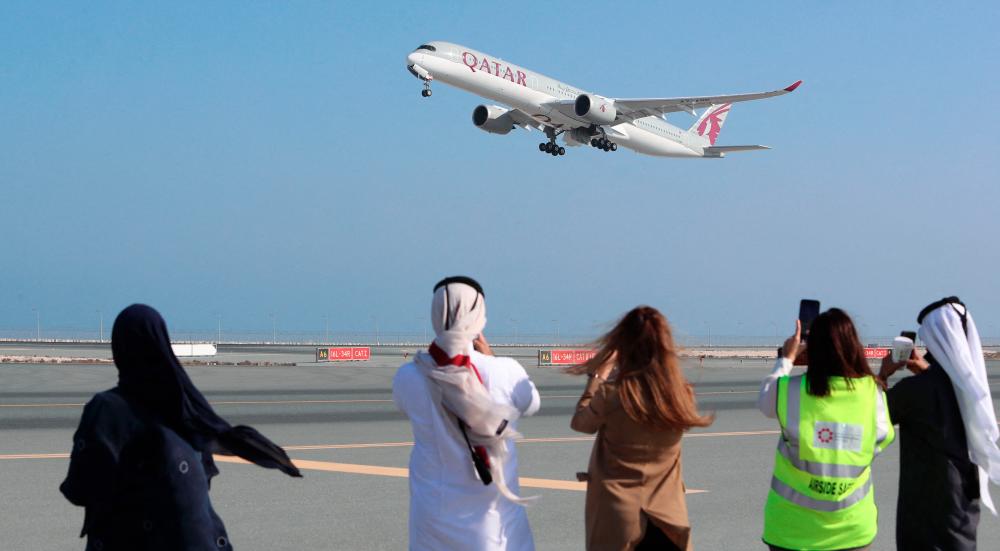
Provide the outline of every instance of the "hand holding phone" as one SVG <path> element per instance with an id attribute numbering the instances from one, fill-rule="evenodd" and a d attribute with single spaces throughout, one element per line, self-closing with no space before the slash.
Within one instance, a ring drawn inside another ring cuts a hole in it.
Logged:
<path id="1" fill-rule="evenodd" d="M 787 359 L 795 360 L 797 357 L 802 344 L 801 328 L 802 328 L 801 322 L 797 320 L 795 333 L 786 340 L 780 351 L 781 356 Z"/>
<path id="2" fill-rule="evenodd" d="M 914 341 L 908 337 L 904 336 L 894 338 L 892 352 L 892 361 L 897 363 L 904 362 L 909 359 L 914 347 Z"/>

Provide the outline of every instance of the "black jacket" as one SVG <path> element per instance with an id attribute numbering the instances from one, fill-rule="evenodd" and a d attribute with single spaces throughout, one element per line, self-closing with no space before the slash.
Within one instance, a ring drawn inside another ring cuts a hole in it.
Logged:
<path id="1" fill-rule="evenodd" d="M 116 388 L 98 394 L 87 404 L 75 437 L 69 472 L 60 489 L 69 501 L 86 509 L 82 535 L 88 536 L 86 551 L 147 550 L 167 550 L 214 551 L 232 549 L 222 522 L 213 509 L 208 495 L 210 478 L 216 474 L 213 464 L 171 429 L 144 416 L 126 401 Z"/>
<path id="2" fill-rule="evenodd" d="M 969 458 L 963 421 L 950 379 L 943 369 L 928 355 L 931 367 L 923 373 L 902 379 L 887 392 L 888 405 L 892 422 L 899 425 L 900 453 L 900 473 L 896 531 L 897 549 L 909 551 L 933 550 L 962 551 L 976 549 L 976 532 L 979 519 L 979 480 L 977 467 Z"/>

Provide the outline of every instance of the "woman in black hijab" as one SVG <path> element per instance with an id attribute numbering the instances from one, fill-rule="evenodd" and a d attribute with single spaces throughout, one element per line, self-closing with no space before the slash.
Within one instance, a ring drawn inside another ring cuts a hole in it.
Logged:
<path id="1" fill-rule="evenodd" d="M 249 426 L 232 426 L 216 414 L 198 389 L 194 386 L 173 353 L 164 320 L 152 307 L 137 304 L 124 309 L 115 320 L 112 336 L 113 357 L 119 372 L 118 387 L 96 394 L 85 407 L 74 441 L 69 473 L 59 489 L 72 504 L 85 507 L 85 519 L 81 537 L 88 536 L 87 551 L 142 550 L 232 550 L 221 519 L 214 512 L 208 494 L 210 479 L 218 473 L 211 453 L 234 454 L 263 467 L 276 468 L 293 477 L 302 476 L 282 449 Z"/>

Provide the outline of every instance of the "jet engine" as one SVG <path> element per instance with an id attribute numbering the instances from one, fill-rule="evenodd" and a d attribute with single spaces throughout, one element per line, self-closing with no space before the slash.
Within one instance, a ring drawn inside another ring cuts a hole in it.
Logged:
<path id="1" fill-rule="evenodd" d="M 478 105 L 474 110 L 472 116 L 472 121 L 477 128 L 490 133 L 504 135 L 509 133 L 514 128 L 514 121 L 507 109 L 497 106 Z"/>
<path id="2" fill-rule="evenodd" d="M 576 115 L 598 125 L 606 125 L 614 122 L 617 113 L 613 101 L 601 97 L 588 94 L 580 94 L 575 101 L 574 108 Z"/>

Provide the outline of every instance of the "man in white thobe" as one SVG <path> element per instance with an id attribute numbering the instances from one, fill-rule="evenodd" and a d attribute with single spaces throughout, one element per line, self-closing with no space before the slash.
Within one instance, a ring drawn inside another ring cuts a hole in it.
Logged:
<path id="1" fill-rule="evenodd" d="M 443 406 L 443 389 L 420 365 L 419 357 L 402 366 L 393 380 L 393 397 L 396 404 L 410 419 L 415 443 L 409 462 L 410 485 L 409 547 L 411 551 L 494 550 L 533 551 L 534 544 L 524 507 L 502 496 L 497 483 L 484 485 L 478 477 L 465 438 L 460 430 L 457 417 Z M 513 359 L 493 357 L 481 335 L 485 314 L 479 326 L 465 327 L 467 340 L 443 339 L 443 335 L 462 328 L 463 311 L 467 313 L 471 303 L 484 309 L 484 298 L 477 283 L 467 278 L 448 278 L 457 281 L 436 286 L 435 331 L 438 336 L 432 349 L 439 344 L 446 349 L 448 358 L 466 358 L 493 401 L 513 409 L 521 416 L 533 415 L 540 406 L 539 395 L 523 367 Z M 503 472 L 493 474 L 514 494 L 518 494 L 516 448 L 511 440 L 502 440 L 506 453 L 502 460 L 493 464 L 494 468 L 501 467 Z M 516 419 L 510 419 L 508 430 L 516 432 Z M 474 350 L 473 340 L 486 354 Z M 450 300 L 441 300 L 442 288 Z"/>

